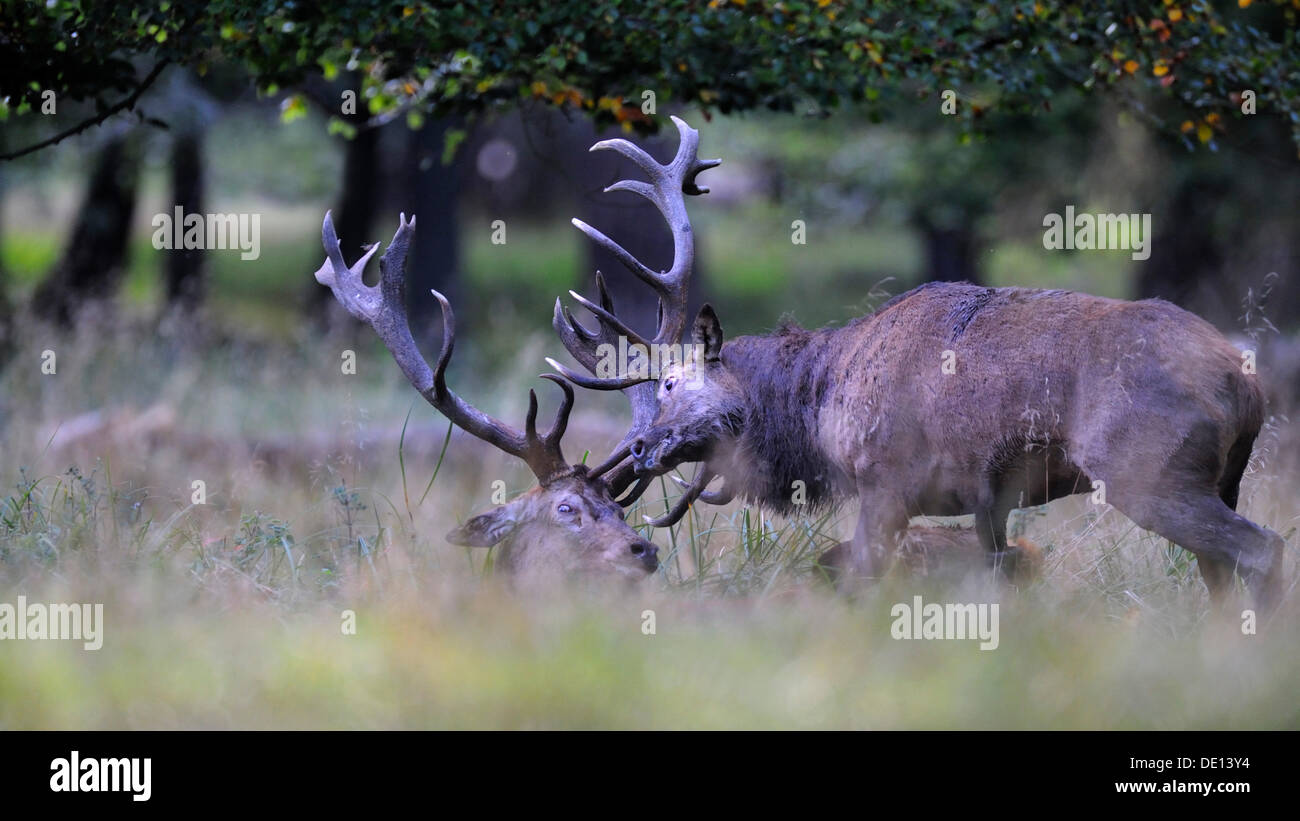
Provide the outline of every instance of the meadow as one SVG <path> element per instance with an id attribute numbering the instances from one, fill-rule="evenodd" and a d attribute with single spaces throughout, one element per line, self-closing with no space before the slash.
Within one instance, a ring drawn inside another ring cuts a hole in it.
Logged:
<path id="1" fill-rule="evenodd" d="M 812 564 L 816 555 L 852 531 L 852 505 L 812 518 L 784 520 L 738 506 L 696 508 L 676 529 L 649 532 L 664 560 L 658 574 L 630 591 L 573 589 L 523 595 L 492 574 L 490 554 L 447 545 L 442 534 L 488 505 L 494 480 L 520 492 L 530 483 L 526 472 L 474 439 L 455 434 L 403 384 L 381 348 L 363 347 L 357 376 L 342 376 L 334 352 L 346 340 L 308 335 L 291 344 L 168 338 L 126 321 L 59 343 L 57 374 L 40 374 L 41 329 L 29 328 L 0 380 L 3 490 L 0 494 L 0 589 L 5 600 L 105 603 L 105 646 L 86 652 L 78 642 L 5 641 L 0 647 L 0 728 L 509 728 L 670 727 L 949 728 L 1297 728 L 1300 724 L 1295 553 L 1299 513 L 1294 425 L 1277 416 L 1265 433 L 1243 488 L 1244 511 L 1288 538 L 1287 604 L 1247 636 L 1236 611 L 1214 612 L 1190 555 L 1080 496 L 1016 514 L 1011 531 L 1044 548 L 1043 575 L 1017 590 L 979 566 L 921 577 L 900 570 L 852 601 L 829 591 Z M 970 641 L 902 641 L 891 638 L 891 607 L 918 594 L 931 601 L 999 602 L 1001 638 L 992 652 Z M 452 382 L 506 420 L 521 417 L 524 386 L 551 342 L 537 334 L 500 373 L 476 378 L 477 355 L 457 363 Z M 599 454 L 618 438 L 609 411 L 579 405 L 567 442 Z M 676 495 L 667 484 L 642 503 L 656 513 Z M 204 503 L 195 504 L 194 481 L 203 481 Z"/>
<path id="2" fill-rule="evenodd" d="M 293 169 L 319 152 L 246 144 L 228 135 L 214 140 L 223 176 L 212 209 L 263 213 L 262 259 L 212 254 L 209 305 L 200 323 L 158 321 L 158 261 L 148 244 L 148 217 L 165 206 L 159 168 L 150 169 L 118 311 L 63 331 L 20 318 L 0 369 L 0 601 L 103 602 L 105 645 L 86 652 L 78 642 L 0 641 L 0 729 L 226 728 L 1300 728 L 1300 606 L 1295 595 L 1300 519 L 1300 432 L 1284 404 L 1274 408 L 1243 484 L 1242 511 L 1285 536 L 1287 600 L 1251 634 L 1242 632 L 1244 595 L 1223 610 L 1212 609 L 1192 556 L 1082 496 L 1016 514 L 1010 531 L 1044 551 L 1041 576 L 1016 588 L 969 562 L 922 576 L 900 569 L 852 600 L 831 591 L 813 564 L 818 554 L 851 534 L 855 506 L 784 520 L 741 505 L 698 506 L 674 529 L 650 530 L 641 517 L 666 510 L 678 492 L 669 481 L 648 492 L 628 518 L 660 546 L 660 572 L 632 590 L 568 589 L 521 594 L 492 572 L 492 554 L 449 545 L 443 534 L 490 505 L 495 482 L 520 493 L 533 481 L 523 467 L 449 426 L 417 397 L 366 328 L 330 327 L 300 309 L 318 263 L 322 192 L 292 186 L 337 176 L 337 168 Z M 787 242 L 790 214 L 755 204 L 697 209 L 706 292 L 730 333 L 762 332 L 788 312 L 807 326 L 847 321 L 922 278 L 920 245 L 901 223 L 815 227 L 807 247 Z M 518 425 L 545 358 L 560 348 L 547 326 L 554 298 L 580 283 L 581 237 L 566 224 L 512 224 L 509 244 L 492 246 L 484 220 L 470 213 L 463 221 L 464 298 L 456 305 L 461 337 L 448 381 L 485 411 Z M 5 196 L 0 261 L 20 305 L 58 255 L 75 189 L 20 181 Z M 1109 296 L 1131 295 L 1127 254 L 1042 254 L 1037 235 L 1003 235 L 982 256 L 989 283 L 1075 288 Z M 918 595 L 930 601 L 999 603 L 1001 636 L 996 651 L 969 641 L 895 640 L 891 608 Z M 565 443 L 569 458 L 598 460 L 619 437 L 628 411 L 619 397 L 582 392 Z M 278 173 L 289 190 L 269 199 L 250 199 L 249 190 L 276 190 Z M 357 373 L 341 373 L 343 350 L 357 351 Z M 56 355 L 56 373 L 42 373 L 46 350 Z M 539 388 L 547 417 L 557 392 Z"/>

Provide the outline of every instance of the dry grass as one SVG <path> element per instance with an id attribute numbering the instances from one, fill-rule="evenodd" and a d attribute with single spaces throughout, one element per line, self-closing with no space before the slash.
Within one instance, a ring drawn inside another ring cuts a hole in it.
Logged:
<path id="1" fill-rule="evenodd" d="M 1212 614 L 1193 560 L 1181 550 L 1078 497 L 1018 515 L 1012 530 L 1045 549 L 1043 577 L 1016 591 L 982 571 L 922 577 L 899 572 L 853 602 L 831 594 L 816 580 L 811 561 L 853 527 L 851 507 L 809 521 L 772 519 L 737 506 L 698 509 L 674 531 L 655 531 L 665 569 L 630 595 L 587 590 L 520 597 L 484 573 L 486 553 L 451 547 L 441 538 L 456 522 L 488 505 L 494 479 L 522 491 L 528 474 L 472 440 L 455 435 L 426 498 L 447 428 L 431 410 L 416 405 L 382 350 L 360 349 L 360 376 L 341 376 L 337 351 L 356 344 L 345 337 L 273 349 L 158 336 L 120 325 L 65 339 L 47 329 L 24 328 L 19 349 L 0 378 L 0 598 L 105 603 L 104 649 L 89 653 L 73 642 L 0 642 L 0 728 L 289 727 L 1074 727 L 1175 728 L 1300 727 L 1294 684 L 1300 674 L 1296 593 L 1258 636 L 1242 636 L 1236 614 Z M 1266 433 L 1243 490 L 1244 512 L 1286 536 L 1291 588 L 1300 511 L 1295 427 L 1278 417 Z M 918 594 L 931 601 L 1000 602 L 1001 643 L 984 653 L 973 642 L 893 641 L 890 606 Z M 466 394 L 502 418 L 521 419 L 524 386 L 542 359 L 540 340 L 497 371 L 508 392 L 472 379 L 473 362 L 451 377 Z M 592 412 L 576 415 L 568 448 L 606 448 L 618 434 Z M 58 374 L 40 374 L 40 351 L 57 352 Z M 357 635 L 339 629 L 345 609 L 357 614 Z M 192 504 L 194 480 L 205 481 L 207 504 Z M 642 632 L 645 610 L 655 611 L 655 635 Z"/>

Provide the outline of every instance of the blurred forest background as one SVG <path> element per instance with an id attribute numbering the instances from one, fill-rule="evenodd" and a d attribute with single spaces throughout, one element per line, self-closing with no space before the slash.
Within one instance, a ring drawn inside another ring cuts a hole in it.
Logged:
<path id="1" fill-rule="evenodd" d="M 536 375 L 561 348 L 549 326 L 554 302 L 571 288 L 591 296 L 597 268 L 609 278 L 620 313 L 645 332 L 654 320 L 649 291 L 569 224 L 579 216 L 655 267 L 669 262 L 668 231 L 652 205 L 602 187 L 630 173 L 626 160 L 586 151 L 599 138 L 626 136 L 664 160 L 676 148 L 669 113 L 701 131 L 700 156 L 723 158 L 688 205 L 699 246 L 693 300 L 713 303 L 729 335 L 764 332 L 788 316 L 808 327 L 844 322 L 928 279 L 1068 289 L 1121 298 L 1164 297 L 1204 316 L 1259 356 L 1274 401 L 1245 504 L 1294 546 L 1299 515 L 1292 407 L 1300 377 L 1300 65 L 1294 1 L 1139 4 L 895 2 L 438 3 L 351 1 L 320 10 L 286 2 L 89 4 L 6 2 L 0 20 L 0 572 L 4 590 L 47 589 L 74 600 L 115 602 L 136 671 L 181 657 L 171 678 L 147 682 L 104 663 L 42 649 L 38 662 L 0 665 L 0 726 L 412 726 L 685 726 L 709 714 L 708 726 L 1235 726 L 1300 722 L 1289 682 L 1300 665 L 1293 646 L 1244 679 L 1238 657 L 1163 643 L 1206 617 L 1196 565 L 1176 548 L 1066 500 L 1017 524 L 1053 556 L 1044 586 L 1019 611 L 1033 631 L 994 680 L 980 659 L 937 648 L 918 658 L 870 641 L 843 655 L 868 620 L 885 637 L 888 621 L 819 599 L 791 620 L 750 612 L 723 674 L 714 655 L 722 623 L 700 613 L 675 648 L 676 679 L 599 616 L 582 610 L 521 633 L 519 604 L 467 629 L 459 582 L 484 570 L 483 554 L 448 547 L 441 534 L 488 504 L 496 478 L 520 492 L 532 481 L 518 464 L 448 427 L 402 380 L 386 351 L 310 276 L 322 261 L 320 221 L 331 208 L 347 259 L 393 234 L 401 210 L 420 218 L 406 280 L 413 327 L 426 353 L 437 352 L 435 287 L 451 297 L 460 335 L 449 383 L 481 408 L 517 425 Z M 660 541 L 668 586 L 707 594 L 785 594 L 853 517 L 838 510 L 815 522 L 777 522 L 735 506 L 694 514 Z M 1045 250 L 1043 217 L 1075 212 L 1152 214 L 1151 253 Z M 187 213 L 259 214 L 261 252 L 155 250 L 151 220 L 180 207 Z M 628 415 L 619 398 L 580 392 L 568 456 L 603 455 Z M 366 602 L 381 616 L 380 644 L 332 658 L 338 602 Z M 287 612 L 323 614 L 305 642 L 272 630 L 262 654 L 239 638 Z M 624 692 L 648 679 L 669 708 L 631 712 L 601 693 Z M 88 703 L 60 697 L 57 683 L 87 675 L 104 685 Z M 267 658 L 284 660 L 229 706 L 220 700 Z M 1148 630 L 1146 643 L 1092 630 L 1097 621 Z M 230 631 L 209 632 L 195 600 L 232 619 Z M 339 699 L 352 699 L 359 713 L 323 718 Z M 910 687 L 935 699 L 898 712 Z M 340 370 L 342 351 L 358 351 L 356 374 Z M 875 677 L 875 695 L 852 695 L 863 677 Z M 1052 655 L 1063 634 L 1079 655 Z M 810 640 L 816 624 L 844 642 Z M 792 666 L 751 676 L 780 656 Z"/>
<path id="2" fill-rule="evenodd" d="M 603 186 L 628 173 L 617 158 L 586 153 L 596 139 L 627 135 L 620 129 L 596 129 L 582 113 L 528 100 L 511 112 L 483 114 L 470 123 L 411 114 L 359 125 L 350 139 L 330 128 L 330 113 L 287 94 L 259 95 L 246 74 L 209 72 L 204 79 L 176 66 L 165 71 L 140 105 L 169 128 L 127 118 L 2 165 L 4 295 L 10 308 L 67 323 L 81 302 L 103 300 L 125 317 L 159 317 L 174 309 L 192 310 L 224 332 L 280 341 L 331 320 L 333 299 L 309 277 L 321 258 L 319 219 L 332 207 L 350 259 L 365 244 L 389 238 L 401 210 L 420 215 L 420 230 L 409 273 L 413 286 L 440 288 L 483 341 L 547 328 L 553 299 L 570 289 L 589 290 L 592 270 L 602 267 L 630 311 L 648 297 L 618 263 L 601 259 L 568 221 L 577 215 L 661 264 L 669 237 L 656 212 L 625 194 L 602 194 Z M 986 114 L 977 135 L 941 114 L 938 95 L 897 100 L 881 123 L 863 106 L 847 106 L 830 117 L 756 112 L 707 119 L 691 107 L 669 106 L 703 132 L 703 151 L 723 158 L 708 195 L 690 202 L 702 249 L 696 289 L 718 304 L 730 331 L 759 332 L 788 312 L 810 327 L 860 314 L 874 288 L 896 293 L 932 278 L 1067 289 L 1126 298 L 1163 297 L 1204 315 L 1226 330 L 1240 329 L 1247 295 L 1271 282 L 1270 319 L 1295 327 L 1300 234 L 1295 146 L 1274 118 L 1243 118 L 1211 147 L 1153 130 L 1120 102 L 1066 91 L 1047 114 Z M 1091 213 L 1151 213 L 1155 233 L 1150 260 L 1136 261 L 1125 251 L 1049 252 L 1042 247 L 1043 216 L 1068 206 Z M 155 251 L 150 220 L 180 204 L 189 213 L 257 213 L 262 225 L 261 258 L 243 261 L 237 252 Z M 5 124 L 5 144 L 14 149 L 49 126 L 29 117 Z M 658 157 L 671 156 L 675 137 L 640 139 Z M 792 243 L 793 220 L 805 221 L 806 245 Z M 505 222 L 505 242 L 492 242 L 497 219 Z M 338 82 L 321 96 L 335 101 L 346 86 Z"/>
<path id="3" fill-rule="evenodd" d="M 637 20 L 635 3 L 587 7 L 589 23 L 565 8 L 510 19 L 511 4 L 345 4 L 338 19 L 280 4 L 202 8 L 185 2 L 89 13 L 73 2 L 6 6 L 1 264 L 5 299 L 13 309 L 66 324 L 86 301 L 108 301 L 128 316 L 199 309 L 219 327 L 281 340 L 301 324 L 284 320 L 286 306 L 322 323 L 332 301 L 302 275 L 316 268 L 318 216 L 332 206 L 343 240 L 352 250 L 389 235 L 399 209 L 422 217 L 412 268 L 413 291 L 439 286 L 472 325 L 544 329 L 553 297 L 603 269 L 645 317 L 644 296 L 567 225 L 570 215 L 599 223 L 637 254 L 661 255 L 667 234 L 648 205 L 599 190 L 624 172 L 617 158 L 585 152 L 597 138 L 633 131 L 661 156 L 673 148 L 654 132 L 675 111 L 703 130 L 706 149 L 725 158 L 710 195 L 692 204 L 704 254 L 698 283 L 741 333 L 768 327 L 786 310 L 810 326 L 849 318 L 874 286 L 898 291 L 929 279 L 1076 288 L 1110 296 L 1169 298 L 1231 329 L 1249 292 L 1271 289 L 1270 306 L 1284 322 L 1297 315 L 1296 133 L 1292 4 L 1153 4 L 1150 15 L 1109 11 L 1090 21 L 1072 6 L 972 10 L 968 20 L 947 3 L 924 4 L 890 27 L 869 14 L 897 16 L 890 3 L 669 4 Z M 1045 253 L 1041 218 L 1069 204 L 1081 212 L 1151 213 L 1156 235 L 1150 260 L 1133 262 L 1123 253 Z M 236 254 L 154 251 L 150 219 L 180 205 L 188 212 L 260 213 L 264 232 L 261 259 L 243 262 Z M 621 30 L 631 50 L 659 31 L 662 53 L 619 55 L 595 36 Z M 731 33 L 746 46 L 722 58 L 703 48 Z M 1101 55 L 1063 53 L 1069 42 L 1095 48 L 1092 37 L 1112 47 Z M 807 245 L 789 242 L 796 218 L 806 223 Z M 452 66 L 428 63 L 449 40 Z M 505 221 L 508 241 L 493 245 L 493 221 Z M 130 110 L 110 117 L 116 87 Z M 602 93 L 619 71 L 620 95 Z M 410 297 L 427 318 L 430 299 Z M 350 33 L 349 17 L 368 21 Z"/>

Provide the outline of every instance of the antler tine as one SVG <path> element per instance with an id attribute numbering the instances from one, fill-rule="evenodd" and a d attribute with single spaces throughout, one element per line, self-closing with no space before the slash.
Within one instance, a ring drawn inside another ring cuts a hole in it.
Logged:
<path id="1" fill-rule="evenodd" d="M 372 322 L 380 307 L 381 298 L 377 288 L 365 285 L 362 279 L 366 265 L 379 247 L 378 243 L 372 244 L 358 261 L 350 268 L 345 262 L 332 220 L 332 212 L 326 211 L 322 229 L 322 239 L 327 255 L 326 261 L 314 274 L 318 282 L 330 287 L 338 300 L 351 315 L 366 322 Z"/>
<path id="2" fill-rule="evenodd" d="M 655 477 L 649 474 L 638 477 L 633 476 L 631 463 L 619 467 L 615 472 L 606 482 L 611 489 L 611 494 L 620 506 L 626 508 L 631 506 L 643 494 Z M 625 496 L 619 497 L 619 493 L 629 485 L 635 477 L 635 486 Z"/>
<path id="3" fill-rule="evenodd" d="M 571 223 L 593 240 L 618 258 L 620 262 L 638 277 L 660 293 L 667 293 L 667 284 L 663 281 L 663 277 L 638 260 L 621 246 L 602 232 L 577 218 L 572 218 Z M 606 190 L 613 190 L 612 186 Z"/>
<path id="4" fill-rule="evenodd" d="M 416 219 L 414 213 L 408 220 L 403 212 L 399 212 L 399 225 L 392 238 L 387 249 L 380 259 L 380 279 L 379 288 L 385 304 L 396 306 L 404 305 L 404 273 L 406 256 L 411 243 L 416 224 Z"/>
<path id="5" fill-rule="evenodd" d="M 535 390 L 529 390 L 529 406 L 525 422 L 525 451 L 521 456 L 540 478 L 552 475 L 567 466 L 561 450 L 560 441 L 566 429 L 574 398 L 573 389 L 559 377 L 553 374 L 542 374 L 541 377 L 556 382 L 564 392 L 562 403 L 556 414 L 555 420 L 550 430 L 544 435 L 539 436 L 536 427 L 536 419 L 538 411 L 538 402 Z"/>
<path id="6" fill-rule="evenodd" d="M 601 272 L 597 271 L 596 278 L 600 301 L 599 305 L 570 290 L 573 297 L 596 316 L 599 330 L 593 332 L 577 321 L 557 297 L 552 325 L 567 351 L 592 374 L 598 374 L 599 363 L 618 347 L 621 335 L 629 344 L 641 346 L 647 357 L 651 350 L 651 344 L 621 321 L 614 312 L 614 305 Z M 581 374 L 548 357 L 547 363 L 571 382 L 590 389 L 603 390 L 621 390 L 651 380 L 650 375 L 608 378 Z"/>
<path id="7" fill-rule="evenodd" d="M 529 406 L 523 434 L 475 408 L 446 387 L 445 372 L 454 346 L 455 336 L 454 315 L 446 297 L 434 289 L 433 294 L 441 306 L 443 317 L 443 341 L 433 378 L 433 386 L 427 391 L 422 391 L 429 402 L 462 429 L 525 461 L 538 479 L 543 482 L 568 468 L 558 442 L 565 431 L 573 402 L 573 391 L 568 385 L 562 385 L 564 399 L 551 429 L 545 437 L 539 437 L 536 430 L 537 400 L 535 391 L 529 390 Z M 556 379 L 552 374 L 543 378 Z"/>
<path id="8" fill-rule="evenodd" d="M 735 499 L 735 491 L 728 486 L 723 485 L 718 491 L 705 491 L 700 494 L 699 500 L 707 504 L 717 506 L 726 505 Z"/>
<path id="9" fill-rule="evenodd" d="M 448 300 L 436 290 L 431 291 L 441 307 L 443 332 L 441 347 L 435 366 L 432 370 L 419 351 L 409 329 L 404 302 L 404 266 L 415 224 L 415 217 L 400 215 L 398 229 L 380 262 L 381 280 L 378 286 L 366 286 L 361 278 L 366 264 L 380 246 L 376 243 L 351 267 L 346 265 L 330 213 L 326 213 L 322 229 L 322 240 L 328 258 L 315 275 L 318 281 L 330 287 L 336 298 L 352 315 L 369 323 L 393 356 L 405 376 L 429 403 L 463 430 L 526 462 L 541 482 L 565 468 L 558 444 L 566 425 L 573 398 L 572 389 L 562 384 L 566 397 L 552 429 L 545 439 L 529 438 L 464 401 L 447 387 L 444 376 L 455 345 L 455 317 Z M 532 431 L 536 411 L 534 396 L 528 425 Z"/>
<path id="10" fill-rule="evenodd" d="M 558 385 L 564 394 L 560 408 L 556 412 L 554 423 L 544 438 L 545 442 L 556 450 L 558 456 L 561 440 L 566 431 L 571 411 L 573 407 L 575 397 L 573 389 L 563 378 L 554 374 L 541 374 L 540 378 L 546 379 Z M 564 462 L 561 455 L 559 461 Z"/>
<path id="11" fill-rule="evenodd" d="M 628 339 L 629 345 L 639 345 L 645 348 L 648 354 L 650 343 L 624 323 L 612 312 L 612 306 L 608 308 L 596 304 L 570 289 L 570 294 L 577 302 L 585 307 L 602 321 Z M 601 286 L 602 294 L 604 291 L 603 280 Z"/>
<path id="12" fill-rule="evenodd" d="M 634 162 L 646 173 L 652 176 L 662 171 L 663 166 L 643 149 L 624 139 L 614 139 L 598 141 L 589 148 L 589 153 L 604 150 L 612 150 L 623 155 Z M 672 118 L 675 123 L 681 122 L 674 116 Z"/>
<path id="13" fill-rule="evenodd" d="M 667 312 L 672 321 L 660 324 L 654 341 L 662 344 L 678 342 L 686 322 L 685 311 L 686 287 L 694 264 L 694 240 L 683 196 L 707 193 L 709 188 L 696 185 L 697 174 L 720 164 L 721 160 L 700 160 L 697 155 L 699 133 L 677 117 L 672 116 L 681 138 L 673 160 L 667 164 L 660 164 L 641 148 L 623 139 L 603 140 L 592 146 L 590 151 L 613 150 L 633 160 L 650 181 L 621 180 L 607 187 L 605 191 L 628 191 L 644 197 L 655 204 L 669 225 L 674 240 L 674 261 L 669 271 L 655 272 L 597 229 L 575 218 L 573 224 L 619 259 L 629 270 L 648 284 L 676 310 Z"/>
<path id="14" fill-rule="evenodd" d="M 652 287 L 658 297 L 658 314 L 654 339 L 648 342 L 616 317 L 599 271 L 596 278 L 601 292 L 600 308 L 573 292 L 574 298 L 596 316 L 601 326 L 596 334 L 579 325 L 557 299 L 553 325 L 565 347 L 591 375 L 582 375 L 549 358 L 547 362 L 572 383 L 591 389 L 624 391 L 632 407 L 632 426 L 613 454 L 600 467 L 600 473 L 610 472 L 607 481 L 615 497 L 633 483 L 635 476 L 628 459 L 628 446 L 653 419 L 658 410 L 651 368 L 645 374 L 610 377 L 598 375 L 596 351 L 600 344 L 617 342 L 612 333 L 616 331 L 634 344 L 645 345 L 647 353 L 654 355 L 657 346 L 679 343 L 688 320 L 686 312 L 689 281 L 694 265 L 694 239 L 683 197 L 707 193 L 708 188 L 697 185 L 697 174 L 720 164 L 720 160 L 700 160 L 697 154 L 700 134 L 675 115 L 671 118 L 679 133 L 679 145 L 671 162 L 662 165 L 643 149 L 623 139 L 602 140 L 591 147 L 591 151 L 610 150 L 629 158 L 646 176 L 648 181 L 620 180 L 607 187 L 605 191 L 628 191 L 652 201 L 668 223 L 673 239 L 674 257 L 669 270 L 655 272 L 602 232 L 577 218 L 572 223 L 591 239 L 611 253 L 637 277 Z M 629 506 L 649 485 L 643 478 L 619 503 Z"/>
<path id="15" fill-rule="evenodd" d="M 616 467 L 630 454 L 630 444 L 624 444 L 618 448 L 603 462 L 598 466 L 589 470 L 589 475 L 594 478 L 599 477 Z"/>
<path id="16" fill-rule="evenodd" d="M 687 485 L 681 496 L 669 512 L 659 517 L 644 517 L 645 521 L 653 527 L 665 527 L 673 525 L 681 519 L 704 490 L 707 485 L 716 474 L 701 464 L 693 481 Z"/>
<path id="17" fill-rule="evenodd" d="M 596 478 L 609 474 L 605 481 L 613 496 L 622 507 L 630 507 L 645 491 L 653 479 L 654 475 L 636 476 L 633 462 L 625 461 L 630 454 L 630 434 L 603 463 L 589 471 L 589 476 Z M 635 480 L 636 486 L 624 496 L 620 496 Z"/>
<path id="18" fill-rule="evenodd" d="M 708 504 L 718 506 L 727 504 L 735 498 L 735 493 L 734 489 L 727 485 L 724 478 L 723 484 L 715 491 L 703 490 L 699 495 L 699 500 Z M 677 476 L 672 476 L 673 480 L 681 487 L 686 488 L 690 486 L 686 481 Z"/>
<path id="19" fill-rule="evenodd" d="M 596 478 L 609 474 L 605 481 L 613 496 L 622 507 L 630 507 L 642 495 L 654 478 L 654 475 L 637 476 L 633 462 L 625 461 L 630 454 L 630 434 L 603 463 L 589 471 L 589 476 Z M 619 496 L 635 482 L 635 487 L 625 495 Z"/>
<path id="20" fill-rule="evenodd" d="M 584 375 L 566 366 L 552 358 L 548 357 L 544 359 L 547 364 L 556 370 L 571 382 L 585 388 L 596 390 L 623 390 L 649 381 L 654 377 L 635 376 L 607 379 L 602 379 Z"/>
<path id="21" fill-rule="evenodd" d="M 600 348 L 605 345 L 617 347 L 620 333 L 631 332 L 614 314 L 614 305 L 601 272 L 597 270 L 596 278 L 600 302 L 599 306 L 579 297 L 580 302 L 598 317 L 598 329 L 594 333 L 579 323 L 557 297 L 552 324 L 565 347 L 590 373 L 597 373 L 597 363 L 606 355 Z M 636 340 L 643 342 L 639 336 L 633 335 Z"/>

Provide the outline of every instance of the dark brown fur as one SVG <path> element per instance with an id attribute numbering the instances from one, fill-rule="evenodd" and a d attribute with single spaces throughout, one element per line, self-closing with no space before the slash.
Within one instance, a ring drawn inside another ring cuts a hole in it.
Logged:
<path id="1" fill-rule="evenodd" d="M 973 529 L 947 526 L 911 526 L 905 531 L 898 544 L 897 563 L 910 575 L 924 577 L 947 575 L 955 579 L 984 566 L 980 560 L 984 555 L 978 534 Z M 851 542 L 842 542 L 827 550 L 818 557 L 815 567 L 819 577 L 835 582 L 848 565 L 852 546 Z M 1022 558 L 1022 578 L 1036 577 L 1041 573 L 1042 552 L 1039 546 L 1020 536 L 1008 546 L 1018 549 Z"/>
<path id="2" fill-rule="evenodd" d="M 1196 553 L 1208 585 L 1218 595 L 1238 570 L 1264 605 L 1280 593 L 1281 538 L 1234 513 L 1239 482 L 1264 416 L 1264 398 L 1255 376 L 1242 373 L 1240 353 L 1207 322 L 1163 300 L 1122 301 L 1069 292 L 932 283 L 898 296 L 874 313 L 838 328 L 809 331 L 787 325 L 768 337 L 743 337 L 721 344 L 721 329 L 710 308 L 696 320 L 696 343 L 705 345 L 702 361 L 681 363 L 681 375 L 668 368 L 660 378 L 659 415 L 633 449 L 639 471 L 659 474 L 684 461 L 704 461 L 748 500 L 788 513 L 795 509 L 795 481 L 805 482 L 808 505 L 857 494 L 863 504 L 849 563 L 859 577 L 878 576 L 883 551 L 893 552 L 910 516 L 975 514 L 979 537 L 996 562 L 1014 572 L 1017 552 L 1006 549 L 1005 528 L 1011 510 L 1094 489 L 1093 480 L 1103 481 L 1106 500 L 1135 522 Z M 955 357 L 955 373 L 943 373 L 945 350 Z M 674 374 L 676 389 L 664 391 Z"/>

